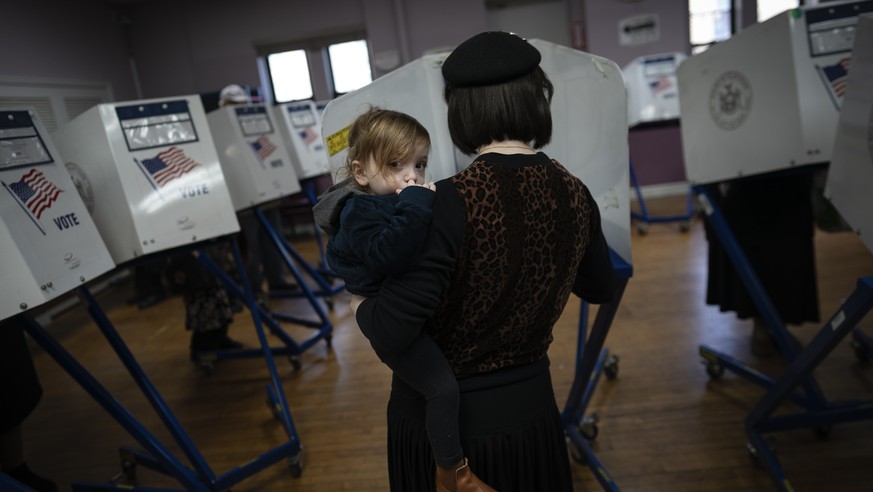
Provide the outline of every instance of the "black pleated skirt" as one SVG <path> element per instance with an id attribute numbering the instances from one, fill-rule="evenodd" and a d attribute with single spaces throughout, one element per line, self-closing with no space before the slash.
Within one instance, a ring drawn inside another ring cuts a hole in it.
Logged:
<path id="1" fill-rule="evenodd" d="M 749 261 L 774 307 L 784 322 L 794 324 L 819 321 L 820 317 L 814 247 L 814 222 L 812 198 L 813 183 L 812 174 L 799 173 L 786 175 L 752 177 L 732 182 L 723 197 L 712 187 L 714 203 L 722 209 L 724 218 Z M 708 274 L 706 303 L 719 306 L 721 312 L 734 311 L 739 319 L 761 316 L 756 305 L 707 220 L 706 230 L 709 241 Z"/>
<path id="2" fill-rule="evenodd" d="M 548 358 L 530 365 L 459 380 L 461 392 L 460 425 L 464 450 L 474 474 L 500 492 L 573 491 L 570 463 L 560 413 L 556 403 L 548 366 Z M 395 376 L 388 408 L 388 461 L 391 490 L 395 492 L 420 492 L 433 491 L 435 487 L 435 466 L 425 428 L 425 401 L 413 390 Z"/>

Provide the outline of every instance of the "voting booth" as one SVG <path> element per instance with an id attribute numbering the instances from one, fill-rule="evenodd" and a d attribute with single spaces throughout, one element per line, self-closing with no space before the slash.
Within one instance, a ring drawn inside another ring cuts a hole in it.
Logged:
<path id="1" fill-rule="evenodd" d="M 211 262 L 207 266 L 223 283 L 231 296 L 245 300 L 253 314 L 258 314 L 255 324 L 258 332 L 262 331 L 261 322 L 281 341 L 282 346 L 270 349 L 273 354 L 287 354 L 296 370 L 302 366 L 298 355 L 323 339 L 329 343 L 332 336 L 332 322 L 319 298 L 332 296 L 342 290 L 343 286 L 335 287 L 307 263 L 259 207 L 302 190 L 293 155 L 286 143 L 285 132 L 274 111 L 263 104 L 224 106 L 210 112 L 207 117 L 235 210 L 252 213 L 259 234 L 266 234 L 266 247 L 275 247 L 286 269 L 295 279 L 300 292 L 276 293 L 276 297 L 304 297 L 311 310 L 303 315 L 269 310 L 254 303 L 254 298 L 248 287 L 240 288 L 232 278 Z M 213 360 L 224 358 L 263 357 L 262 350 L 228 350 L 211 354 L 202 362 L 209 368 Z M 313 333 L 299 343 L 284 330 L 279 321 L 289 322 L 314 329 Z M 317 119 L 307 118 L 305 123 L 317 125 Z M 271 373 L 279 388 L 278 377 L 272 368 Z M 310 287 L 309 278 L 316 286 Z"/>
<path id="2" fill-rule="evenodd" d="M 836 311 L 818 331 L 746 417 L 745 427 L 749 442 L 747 446 L 754 458 L 766 468 L 776 489 L 785 492 L 797 490 L 790 482 L 772 447 L 772 432 L 813 428 L 820 437 L 826 437 L 832 425 L 872 419 L 873 400 L 854 400 L 829 403 L 809 381 L 817 368 L 834 350 L 842 349 L 841 344 L 846 337 L 853 335 L 852 345 L 860 361 L 868 361 L 873 355 L 873 339 L 861 330 L 862 322 L 873 309 L 873 276 L 860 276 L 854 290 L 845 297 Z M 870 232 L 873 199 L 873 99 L 873 14 L 858 16 L 849 72 L 828 175 L 826 193 L 843 216 L 858 231 L 867 247 L 873 251 Z M 790 401 L 790 411 L 777 411 Z M 806 391 L 802 396 L 796 389 L 802 384 Z"/>
<path id="3" fill-rule="evenodd" d="M 635 192 L 638 211 L 631 211 L 632 219 L 637 220 L 637 229 L 640 234 L 646 234 L 651 223 L 680 222 L 680 231 L 688 231 L 694 212 L 692 201 L 689 194 L 684 213 L 656 216 L 650 214 L 637 178 L 637 166 L 647 169 L 658 169 L 662 174 L 682 169 L 681 155 L 675 160 L 668 157 L 677 155 L 681 150 L 679 123 L 680 112 L 677 73 L 678 67 L 688 58 L 685 54 L 676 52 L 649 55 L 636 58 L 622 69 L 624 79 L 627 90 L 629 135 L 631 184 Z M 648 149 L 656 144 L 660 152 L 652 152 Z M 634 152 L 634 146 L 639 146 L 642 151 Z"/>
<path id="4" fill-rule="evenodd" d="M 94 196 L 94 220 L 117 264 L 148 254 L 198 242 L 236 232 L 239 228 L 199 96 L 181 96 L 172 98 L 98 104 L 54 132 L 53 138 L 66 164 L 79 168 L 91 184 Z"/>
<path id="5" fill-rule="evenodd" d="M 113 269 L 115 265 L 77 188 L 88 194 L 86 183 L 75 184 L 51 138 L 33 108 L 0 108 L 0 181 L 4 190 L 0 195 L 0 273 L 0 319 L 6 319 L 47 302 Z"/>
<path id="6" fill-rule="evenodd" d="M 302 180 L 324 175 L 329 173 L 329 165 L 323 139 L 321 133 L 321 114 L 323 107 L 319 109 L 315 101 L 299 101 L 280 104 L 273 107 L 273 112 L 287 147 L 292 156 L 292 161 L 298 178 Z"/>
<path id="7" fill-rule="evenodd" d="M 635 58 L 622 69 L 628 95 L 628 126 L 632 127 L 638 124 L 643 123 L 674 120 L 679 118 L 679 96 L 676 72 L 681 63 L 688 57 L 682 53 L 663 53 Z"/>
<path id="8" fill-rule="evenodd" d="M 873 252 L 873 14 L 859 16 L 856 32 L 855 48 L 852 54 L 851 74 L 848 82 L 843 106 L 838 125 L 825 193 L 844 218 L 857 232 L 866 246 Z"/>
<path id="9" fill-rule="evenodd" d="M 848 217 L 869 216 L 871 174 L 862 169 L 871 165 L 869 154 L 870 103 L 869 48 L 873 40 L 864 14 L 873 11 L 873 1 L 833 2 L 790 10 L 751 28 L 683 63 L 679 70 L 680 99 L 686 168 L 712 229 L 756 307 L 758 314 L 788 366 L 775 378 L 739 361 L 733 356 L 701 344 L 699 353 L 710 378 L 719 379 L 726 369 L 768 390 L 745 419 L 744 428 L 749 441 L 746 448 L 754 462 L 766 467 L 777 490 L 794 491 L 772 449 L 771 432 L 804 428 L 828 431 L 833 424 L 871 418 L 870 401 L 831 402 L 815 378 L 815 369 L 873 308 L 873 277 L 861 277 L 852 293 L 804 347 L 795 343 L 754 269 L 711 195 L 708 183 L 780 171 L 790 172 L 792 168 L 830 162 L 829 191 L 838 209 Z M 790 400 L 792 413 L 776 411 Z"/>
<path id="10" fill-rule="evenodd" d="M 714 182 L 809 164 L 829 162 L 832 157 L 833 144 L 849 69 L 856 22 L 859 14 L 873 11 L 873 0 L 834 2 L 789 10 L 766 21 L 752 26 L 724 42 L 715 45 L 683 62 L 678 71 L 683 146 L 687 178 L 694 183 Z"/>
<path id="11" fill-rule="evenodd" d="M 234 206 L 237 211 L 269 202 L 300 191 L 301 187 L 283 136 L 275 122 L 271 111 L 263 104 L 245 105 L 233 105 L 222 107 L 210 112 L 207 117 Z"/>
<path id="12" fill-rule="evenodd" d="M 281 181 L 287 173 L 297 185 L 286 154 L 277 155 L 263 136 L 265 110 L 236 120 L 251 139 L 238 138 L 239 144 L 216 145 L 199 95 L 95 105 L 52 135 L 65 161 L 90 181 L 94 196 L 94 219 L 116 264 L 145 255 L 187 246 L 200 250 L 196 260 L 228 289 L 247 290 L 247 295 L 237 296 L 246 300 L 262 347 L 246 351 L 264 357 L 272 382 L 266 387 L 269 405 L 284 427 L 289 440 L 220 476 L 214 474 L 197 448 L 94 299 L 86 290 L 81 293 L 90 314 L 194 469 L 176 458 L 132 415 L 38 326 L 29 324 L 28 331 L 136 440 L 143 449 L 121 448 L 129 467 L 142 464 L 177 479 L 185 490 L 223 489 L 279 460 L 287 459 L 293 473 L 299 473 L 301 447 L 257 312 L 257 305 L 251 292 L 218 266 L 204 246 L 206 241 L 240 231 L 237 216 L 216 147 L 229 155 L 258 154 L 263 158 L 254 163 L 261 169 L 272 169 L 277 177 L 257 176 L 248 179 L 263 185 L 265 200 L 290 188 Z M 238 275 L 245 280 L 243 263 L 236 242 L 229 241 Z M 242 170 L 226 179 L 244 174 Z"/>
<path id="13" fill-rule="evenodd" d="M 542 53 L 541 66 L 554 85 L 555 91 L 551 106 L 553 121 L 552 142 L 542 150 L 584 181 L 600 206 L 604 233 L 610 247 L 629 263 L 631 259 L 628 174 L 627 123 L 625 88 L 620 69 L 612 61 L 545 41 L 533 39 L 529 42 Z M 447 108 L 443 98 L 443 81 L 441 66 L 448 53 L 426 55 L 381 77 L 365 87 L 331 101 L 324 109 L 322 132 L 325 138 L 332 174 L 343 165 L 347 152 L 347 136 L 351 122 L 371 105 L 404 112 L 416 118 L 430 132 L 431 144 L 427 179 L 435 181 L 452 176 L 471 162 L 474 157 L 461 154 L 452 144 L 447 124 Z"/>

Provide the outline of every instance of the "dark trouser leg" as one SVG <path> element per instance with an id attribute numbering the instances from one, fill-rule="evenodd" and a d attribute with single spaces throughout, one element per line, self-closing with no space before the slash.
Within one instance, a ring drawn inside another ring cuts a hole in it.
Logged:
<path id="1" fill-rule="evenodd" d="M 394 372 L 399 377 L 421 394 L 426 399 L 426 427 L 436 463 L 445 468 L 455 467 L 464 457 L 460 442 L 458 418 L 459 396 L 457 381 L 445 357 L 437 345 L 428 335 L 423 333 L 411 343 L 405 351 L 399 354 L 378 355 Z"/>

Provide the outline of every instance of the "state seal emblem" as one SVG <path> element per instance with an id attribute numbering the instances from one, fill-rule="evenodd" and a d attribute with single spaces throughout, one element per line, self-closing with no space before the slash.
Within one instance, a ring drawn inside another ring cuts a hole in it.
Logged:
<path id="1" fill-rule="evenodd" d="M 744 75 L 736 71 L 728 71 L 721 75 L 714 84 L 710 95 L 709 106 L 712 117 L 717 126 L 728 131 L 733 130 L 742 125 L 749 115 L 752 104 L 752 90 L 750 84 Z"/>

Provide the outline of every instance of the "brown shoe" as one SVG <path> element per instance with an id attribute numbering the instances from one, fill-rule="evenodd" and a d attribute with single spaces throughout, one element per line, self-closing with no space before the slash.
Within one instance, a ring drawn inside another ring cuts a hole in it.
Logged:
<path id="1" fill-rule="evenodd" d="M 480 480 L 470 469 L 467 458 L 464 458 L 461 464 L 456 469 L 448 468 L 436 467 L 436 492 L 495 492 L 497 491 Z"/>

